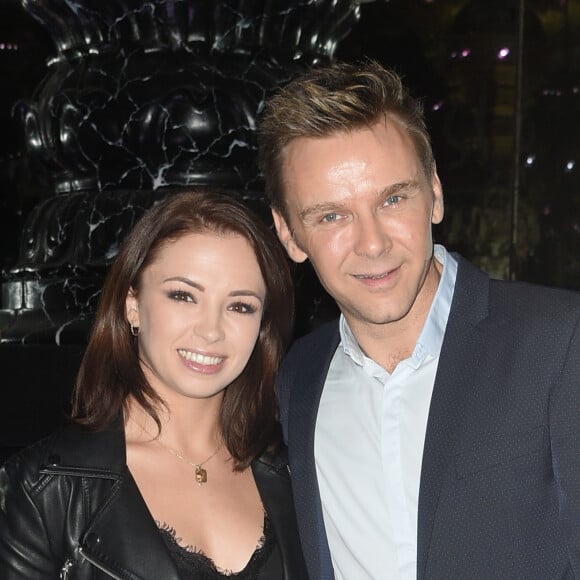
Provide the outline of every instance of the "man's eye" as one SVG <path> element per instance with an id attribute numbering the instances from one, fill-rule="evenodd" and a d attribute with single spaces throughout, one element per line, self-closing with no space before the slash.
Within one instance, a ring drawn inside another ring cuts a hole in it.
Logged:
<path id="1" fill-rule="evenodd" d="M 395 205 L 401 201 L 401 196 L 397 195 L 393 195 L 388 197 L 385 201 L 384 205 L 386 206 L 390 206 Z"/>
<path id="2" fill-rule="evenodd" d="M 338 217 L 339 217 L 337 213 L 336 212 L 332 212 L 323 216 L 322 221 L 325 222 L 329 223 L 332 222 L 337 221 Z"/>

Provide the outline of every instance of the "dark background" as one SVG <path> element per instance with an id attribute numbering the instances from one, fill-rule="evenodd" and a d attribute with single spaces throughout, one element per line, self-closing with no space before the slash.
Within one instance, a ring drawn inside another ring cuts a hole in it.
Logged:
<path id="1" fill-rule="evenodd" d="M 571 288 L 580 288 L 580 0 L 471 0 L 381 0 L 361 3 L 361 20 L 337 48 L 336 59 L 352 61 L 367 56 L 393 67 L 402 74 L 413 93 L 424 101 L 446 199 L 447 212 L 444 224 L 437 232 L 440 241 L 464 253 L 495 277 L 511 277 Z M 0 268 L 13 264 L 17 255 L 18 235 L 28 212 L 41 200 L 52 195 L 49 178 L 43 165 L 32 166 L 24 155 L 18 101 L 31 98 L 55 49 L 47 32 L 28 15 L 16 0 L 0 0 L 0 72 L 2 79 L 0 101 Z M 520 6 L 525 7 L 520 91 L 518 87 L 517 50 Z M 512 216 L 513 199 L 517 199 L 517 216 Z M 508 49 L 505 58 L 498 56 L 502 49 Z"/>
<path id="2" fill-rule="evenodd" d="M 494 277 L 524 280 L 580 290 L 580 0 L 379 0 L 361 3 L 361 19 L 337 48 L 336 59 L 353 61 L 369 56 L 401 72 L 412 93 L 423 100 L 447 203 L 445 220 L 435 231 L 437 240 L 464 254 Z M 24 153 L 20 101 L 32 98 L 55 51 L 48 33 L 28 15 L 16 0 L 0 0 L 0 72 L 2 79 L 0 103 L 0 268 L 7 269 L 16 263 L 20 233 L 27 215 L 37 203 L 53 195 L 49 174 L 41 164 L 31 162 Z M 33 362 L 18 346 L 5 346 L 2 372 L 6 412 L 2 416 L 4 449 L 19 447 L 23 415 L 29 422 L 28 439 L 39 437 L 63 415 L 82 349 L 63 349 L 57 359 L 50 348 L 36 348 Z M 22 368 L 33 365 L 37 384 L 33 391 L 12 387 Z M 59 390 L 41 388 L 46 379 L 63 387 Z M 313 300 L 321 289 L 313 288 Z"/>

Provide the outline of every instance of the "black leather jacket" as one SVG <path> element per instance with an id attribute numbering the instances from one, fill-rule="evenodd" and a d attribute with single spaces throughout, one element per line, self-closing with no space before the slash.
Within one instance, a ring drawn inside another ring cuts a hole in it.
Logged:
<path id="1" fill-rule="evenodd" d="M 0 470 L 0 579 L 5 580 L 101 580 L 113 578 L 127 580 L 178 580 L 178 575 L 160 534 L 127 468 L 123 430 L 116 426 L 108 430 L 88 433 L 69 426 L 10 458 Z M 285 451 L 276 455 L 265 454 L 253 463 L 252 468 L 262 501 L 274 527 L 283 564 L 285 580 L 303 580 L 307 579 L 295 518 Z"/>

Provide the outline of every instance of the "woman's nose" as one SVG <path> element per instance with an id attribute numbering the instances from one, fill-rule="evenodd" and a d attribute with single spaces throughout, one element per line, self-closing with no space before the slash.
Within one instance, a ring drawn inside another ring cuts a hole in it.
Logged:
<path id="1" fill-rule="evenodd" d="M 194 324 L 194 331 L 196 335 L 202 338 L 209 343 L 216 342 L 223 339 L 224 337 L 223 319 L 220 313 L 206 311 L 200 313 Z"/>

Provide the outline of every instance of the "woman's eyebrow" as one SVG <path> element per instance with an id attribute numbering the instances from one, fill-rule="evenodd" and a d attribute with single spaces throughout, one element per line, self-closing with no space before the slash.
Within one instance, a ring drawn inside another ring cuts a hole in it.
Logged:
<path id="1" fill-rule="evenodd" d="M 206 291 L 205 290 L 205 287 L 200 284 L 189 279 L 185 277 L 180 276 L 176 276 L 174 277 L 170 277 L 163 280 L 163 282 L 167 282 L 176 281 L 181 282 L 185 284 L 195 288 L 202 292 Z"/>
<path id="2" fill-rule="evenodd" d="M 206 288 L 204 286 L 185 277 L 179 276 L 165 278 L 162 282 L 169 282 L 176 281 L 181 282 L 189 286 L 197 289 L 202 292 L 205 292 Z M 236 290 L 229 293 L 229 296 L 235 297 L 242 296 L 255 297 L 261 302 L 263 302 L 263 299 L 258 292 L 248 289 L 239 289 L 241 290 Z"/>

